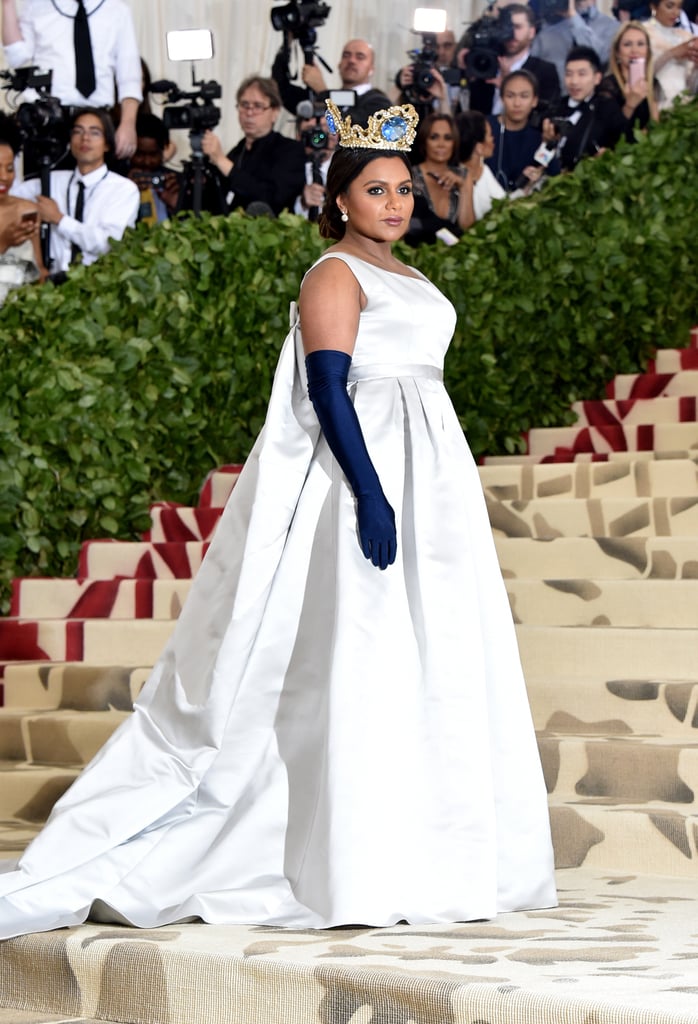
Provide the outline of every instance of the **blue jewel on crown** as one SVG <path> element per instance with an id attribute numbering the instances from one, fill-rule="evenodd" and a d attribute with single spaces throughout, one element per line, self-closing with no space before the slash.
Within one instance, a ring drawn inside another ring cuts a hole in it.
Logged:
<path id="1" fill-rule="evenodd" d="M 391 142 L 396 142 L 405 136 L 408 127 L 405 119 L 400 116 L 393 116 L 384 122 L 380 129 L 381 134 L 386 141 Z"/>
<path id="2" fill-rule="evenodd" d="M 332 134 L 338 134 L 339 129 L 335 122 L 334 118 L 329 110 L 326 113 L 326 119 L 329 130 Z"/>

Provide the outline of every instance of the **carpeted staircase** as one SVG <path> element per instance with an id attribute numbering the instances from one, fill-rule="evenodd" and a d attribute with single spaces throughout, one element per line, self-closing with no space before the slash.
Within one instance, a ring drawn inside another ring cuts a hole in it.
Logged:
<path id="1" fill-rule="evenodd" d="M 636 906 L 684 904 L 697 893 L 698 843 L 698 388 L 698 330 L 685 351 L 660 351 L 649 373 L 615 378 L 605 401 L 577 403 L 575 427 L 531 430 L 528 455 L 486 459 L 480 470 L 502 568 L 512 604 L 549 793 L 557 868 L 562 890 L 575 894 L 558 914 L 558 923 L 582 920 L 603 887 L 629 883 L 636 876 L 665 876 L 665 880 L 634 880 Z M 17 580 L 11 617 L 0 622 L 0 661 L 4 666 L 4 708 L 0 713 L 0 845 L 5 856 L 15 855 L 40 826 L 54 802 L 129 710 L 175 620 L 240 469 L 230 465 L 208 476 L 195 509 L 163 504 L 154 507 L 150 534 L 138 543 L 90 541 L 83 547 L 77 580 Z M 586 991 L 577 1018 L 560 986 L 551 983 L 556 995 L 549 1008 L 502 1010 L 502 1021 L 586 1021 L 591 997 Z M 654 993 L 651 1017 L 611 1010 L 604 1004 L 593 1021 L 695 1021 L 677 995 L 667 999 L 668 1016 L 655 1015 L 663 1000 Z M 631 943 L 638 922 L 627 907 L 603 926 Z M 672 954 L 673 963 L 698 960 L 696 934 Z M 635 953 L 611 958 L 619 977 L 633 977 Z M 676 991 L 698 993 L 698 977 L 682 977 Z M 530 961 L 539 985 L 541 961 Z M 621 1005 L 637 1002 L 629 989 Z M 317 1017 L 335 1024 L 345 1017 Z"/>

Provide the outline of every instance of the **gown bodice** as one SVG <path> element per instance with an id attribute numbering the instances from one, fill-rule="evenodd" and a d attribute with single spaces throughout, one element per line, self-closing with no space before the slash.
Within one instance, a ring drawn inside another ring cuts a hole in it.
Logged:
<path id="1" fill-rule="evenodd" d="M 358 281 L 367 299 L 366 305 L 360 314 L 359 327 L 352 359 L 352 369 L 375 364 L 391 364 L 430 365 L 442 370 L 444 359 L 456 322 L 455 310 L 449 300 L 426 278 L 410 267 L 411 276 L 386 271 L 349 254 L 337 252 L 324 254 L 317 263 L 330 259 L 340 259 L 347 264 Z"/>

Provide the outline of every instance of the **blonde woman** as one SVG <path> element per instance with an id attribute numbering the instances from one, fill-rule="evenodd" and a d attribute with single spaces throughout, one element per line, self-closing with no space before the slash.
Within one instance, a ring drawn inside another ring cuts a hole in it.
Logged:
<path id="1" fill-rule="evenodd" d="M 658 118 L 650 37 L 644 24 L 634 21 L 627 21 L 614 38 L 609 63 L 611 73 L 602 80 L 598 92 L 613 99 L 619 106 L 625 123 L 624 134 L 628 141 L 633 141 L 635 129 L 645 129 L 650 121 Z"/>
<path id="2" fill-rule="evenodd" d="M 660 0 L 651 4 L 653 17 L 646 24 L 654 57 L 654 68 L 659 87 L 659 95 L 658 104 L 660 111 L 671 107 L 675 98 L 681 95 L 692 96 L 698 92 L 698 35 L 676 24 L 682 9 L 682 0 Z"/>

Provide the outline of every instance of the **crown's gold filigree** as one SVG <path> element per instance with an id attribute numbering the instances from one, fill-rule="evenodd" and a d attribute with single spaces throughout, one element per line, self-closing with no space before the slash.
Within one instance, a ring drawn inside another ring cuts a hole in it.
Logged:
<path id="1" fill-rule="evenodd" d="M 409 152 L 415 137 L 419 117 L 414 107 L 410 104 L 395 106 L 377 112 L 369 117 L 367 129 L 352 123 L 350 114 L 343 119 L 339 109 L 333 101 L 328 99 L 326 103 L 328 112 L 327 120 L 331 133 L 339 135 L 339 145 L 344 148 L 365 148 Z"/>

